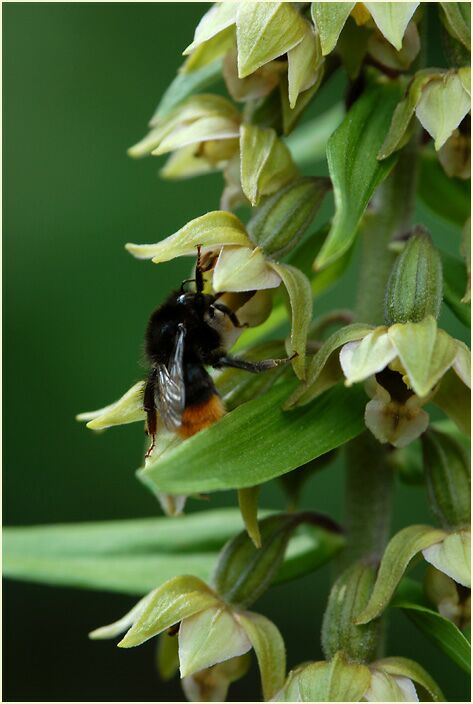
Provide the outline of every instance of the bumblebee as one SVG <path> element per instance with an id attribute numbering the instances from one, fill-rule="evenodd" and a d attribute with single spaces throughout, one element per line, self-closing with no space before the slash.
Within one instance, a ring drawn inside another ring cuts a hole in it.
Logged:
<path id="1" fill-rule="evenodd" d="M 231 367 L 257 373 L 271 369 L 288 362 L 290 358 L 264 360 L 253 362 L 228 355 L 225 330 L 228 323 L 235 328 L 247 327 L 241 324 L 235 312 L 221 301 L 223 293 L 210 294 L 204 293 L 204 269 L 199 246 L 194 279 L 184 281 L 179 290 L 172 293 L 163 304 L 152 313 L 147 326 L 145 338 L 145 350 L 150 369 L 144 393 L 143 405 L 147 418 L 147 432 L 151 439 L 151 443 L 147 456 L 154 450 L 158 413 L 168 431 L 176 432 L 181 438 L 187 438 L 220 419 L 225 413 L 223 402 L 206 367 L 220 368 Z M 186 291 L 186 284 L 195 282 L 195 291 Z"/>

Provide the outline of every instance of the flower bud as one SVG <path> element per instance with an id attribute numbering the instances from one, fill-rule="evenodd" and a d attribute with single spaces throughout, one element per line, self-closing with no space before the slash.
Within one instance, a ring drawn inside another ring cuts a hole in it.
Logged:
<path id="1" fill-rule="evenodd" d="M 294 530 L 303 523 L 317 524 L 333 532 L 340 532 L 337 524 L 327 517 L 313 512 L 300 513 L 280 514 L 263 519 L 259 524 L 262 547 L 256 548 L 247 533 L 243 531 L 227 543 L 219 556 L 212 582 L 214 589 L 225 602 L 234 606 L 246 607 L 255 601 L 269 586 L 277 574 L 282 563 L 288 542 Z"/>
<path id="2" fill-rule="evenodd" d="M 385 302 L 385 317 L 387 325 L 410 322 L 420 322 L 430 315 L 437 319 L 439 314 L 443 291 L 442 268 L 440 256 L 433 244 L 429 234 L 417 226 L 394 264 L 387 287 Z"/>
<path id="3" fill-rule="evenodd" d="M 368 602 L 375 580 L 375 570 L 373 566 L 364 564 L 360 562 L 353 565 L 340 575 L 331 589 L 327 608 L 324 615 L 322 630 L 322 648 L 327 659 L 333 657 L 337 651 L 342 651 L 349 659 L 361 662 L 370 662 L 375 658 L 380 626 L 380 620 L 376 619 L 367 624 L 359 626 L 354 623 L 356 617 Z"/>
<path id="4" fill-rule="evenodd" d="M 280 257 L 293 249 L 300 240 L 313 219 L 317 210 L 320 206 L 326 193 L 330 187 L 330 181 L 326 178 L 308 178 L 304 177 L 293 181 L 268 198 L 248 224 L 248 232 L 253 243 L 262 249 L 266 255 Z"/>
<path id="5" fill-rule="evenodd" d="M 432 508 L 439 517 L 443 526 L 448 529 L 455 529 L 468 525 L 470 520 L 470 478 L 469 465 L 466 453 L 457 440 L 445 433 L 431 430 L 422 436 L 424 467 Z"/>

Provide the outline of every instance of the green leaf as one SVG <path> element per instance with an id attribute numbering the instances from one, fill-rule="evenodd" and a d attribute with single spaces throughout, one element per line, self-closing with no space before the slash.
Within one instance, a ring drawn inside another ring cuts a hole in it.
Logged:
<path id="1" fill-rule="evenodd" d="M 220 58 L 201 68 L 190 73 L 178 73 L 166 90 L 161 99 L 150 121 L 150 126 L 154 126 L 164 117 L 188 97 L 205 89 L 217 82 L 222 73 L 222 59 Z"/>
<path id="2" fill-rule="evenodd" d="M 312 360 L 307 371 L 306 381 L 298 387 L 285 404 L 286 409 L 296 405 L 305 405 L 322 393 L 329 386 L 336 382 L 337 377 L 335 373 L 338 369 L 340 378 L 342 375 L 338 358 L 338 353 L 341 347 L 348 342 L 360 339 L 372 332 L 372 327 L 357 323 L 345 327 L 333 333 L 324 343 Z M 327 371 L 332 372 L 328 376 L 323 373 Z"/>
<path id="3" fill-rule="evenodd" d="M 243 612 L 236 616 L 250 641 L 255 651 L 261 676 L 264 701 L 270 700 L 282 686 L 284 682 L 286 666 L 285 646 L 281 634 L 275 625 L 265 617 L 259 614 L 251 612 Z"/>
<path id="4" fill-rule="evenodd" d="M 340 387 L 331 390 L 311 404 L 290 413 L 284 413 L 280 406 L 294 388 L 293 381 L 276 384 L 266 395 L 240 406 L 217 423 L 192 437 L 177 448 L 166 454 L 162 461 L 140 470 L 138 476 L 146 484 L 150 482 L 157 491 L 188 494 L 252 486 L 262 483 L 294 469 L 344 443 L 361 432 L 364 427 L 363 417 L 365 398 L 363 390 L 358 388 L 348 390 Z M 292 453 L 286 452 L 289 445 Z"/>
<path id="5" fill-rule="evenodd" d="M 351 11 L 355 7 L 355 2 L 312 2 L 311 7 L 311 12 L 314 23 L 319 31 L 323 56 L 329 54 L 335 47 L 339 36 Z"/>
<path id="6" fill-rule="evenodd" d="M 297 354 L 292 361 L 293 369 L 300 380 L 305 378 L 305 367 L 307 336 L 308 330 L 312 317 L 312 293 L 310 283 L 306 276 L 298 269 L 287 264 L 280 264 L 272 263 L 271 265 L 281 278 L 289 296 L 291 311 L 291 329 L 289 349 L 289 356 Z"/>
<path id="7" fill-rule="evenodd" d="M 441 2 L 440 4 L 445 14 L 445 24 L 450 34 L 459 41 L 470 51 L 471 49 L 471 6 L 470 2 Z"/>
<path id="8" fill-rule="evenodd" d="M 240 79 L 247 76 L 263 65 L 287 52 L 302 41 L 306 30 L 304 20 L 296 9 L 290 3 L 284 2 L 258 3 L 245 0 L 238 3 L 237 22 L 238 70 Z"/>
<path id="9" fill-rule="evenodd" d="M 446 303 L 454 314 L 465 326 L 469 328 L 471 324 L 471 305 L 462 301 L 467 285 L 467 270 L 464 262 L 450 255 L 445 252 L 441 252 L 444 283 L 444 298 Z"/>
<path id="10" fill-rule="evenodd" d="M 418 194 L 425 205 L 434 213 L 449 222 L 462 226 L 470 216 L 470 181 L 466 181 L 456 178 L 449 178 L 446 174 L 432 150 L 424 150 L 420 163 L 420 169 L 418 185 Z"/>
<path id="11" fill-rule="evenodd" d="M 369 11 L 375 23 L 385 38 L 399 51 L 401 50 L 403 37 L 408 24 L 411 18 L 418 6 L 420 2 L 365 2 L 364 5 Z"/>
<path id="12" fill-rule="evenodd" d="M 442 692 L 431 676 L 427 673 L 423 667 L 414 661 L 403 657 L 388 657 L 377 661 L 375 665 L 383 670 L 383 671 L 395 676 L 406 677 L 410 679 L 427 691 L 433 701 L 444 701 L 445 699 Z"/>
<path id="13" fill-rule="evenodd" d="M 382 558 L 375 585 L 369 601 L 365 609 L 359 615 L 355 622 L 359 625 L 367 623 L 381 614 L 388 604 L 406 569 L 412 558 L 425 548 L 444 539 L 446 535 L 445 531 L 438 530 L 425 525 L 413 525 L 401 530 L 389 541 Z"/>
<path id="14" fill-rule="evenodd" d="M 470 674 L 471 650 L 470 643 L 454 623 L 444 618 L 440 614 L 433 610 L 421 605 L 400 599 L 395 598 L 391 606 L 403 609 L 406 614 L 421 631 L 432 641 L 454 662 L 462 669 Z"/>
<path id="15" fill-rule="evenodd" d="M 213 572 L 219 551 L 227 541 L 241 531 L 241 517 L 238 509 L 218 509 L 172 518 L 154 518 L 105 522 L 4 528 L 3 573 L 8 577 L 45 584 L 102 590 L 141 596 L 171 578 L 189 572 L 207 581 Z M 329 559 L 342 547 L 343 539 L 313 526 L 303 526 L 291 540 L 287 549 L 284 563 L 275 581 L 284 582 L 311 572 Z M 267 511 L 261 510 L 261 516 L 269 515 Z"/>
<path id="16" fill-rule="evenodd" d="M 330 138 L 327 147 L 327 155 L 329 170 L 333 185 L 335 200 L 335 215 L 330 232 L 316 260 L 316 266 L 320 269 L 336 260 L 348 250 L 354 240 L 360 221 L 367 206 L 377 187 L 388 174 L 394 165 L 396 159 L 394 155 L 380 162 L 377 158 L 377 154 L 388 129 L 394 108 L 399 96 L 399 86 L 394 83 L 382 85 L 372 86 L 354 104 L 340 125 Z"/>

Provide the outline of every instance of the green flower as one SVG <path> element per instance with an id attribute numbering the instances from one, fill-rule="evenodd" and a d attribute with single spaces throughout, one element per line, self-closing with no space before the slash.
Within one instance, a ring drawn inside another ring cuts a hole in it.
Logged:
<path id="1" fill-rule="evenodd" d="M 385 658 L 367 665 L 347 660 L 341 651 L 328 661 L 313 662 L 301 665 L 290 672 L 284 686 L 271 701 L 289 702 L 374 701 L 419 701 L 416 685 L 422 693 L 427 692 L 432 701 L 443 701 L 442 693 L 434 681 L 422 667 L 408 658 L 394 657 Z"/>
<path id="2" fill-rule="evenodd" d="M 469 433 L 464 412 L 469 400 L 471 352 L 464 343 L 449 336 L 444 330 L 439 329 L 433 316 L 427 316 L 423 321 L 414 323 L 410 322 L 372 328 L 361 325 L 353 325 L 336 332 L 325 343 L 312 360 L 307 373 L 307 380 L 289 400 L 288 405 L 306 403 L 344 376 L 346 386 L 365 381 L 367 391 L 372 399 L 367 405 L 365 413 L 365 424 L 381 443 L 390 443 L 396 447 L 403 447 L 422 434 L 428 426 L 428 415 L 421 407 L 431 400 L 447 412 L 463 431 Z"/>
<path id="3" fill-rule="evenodd" d="M 192 95 L 165 115 L 156 117 L 151 124 L 151 131 L 139 142 L 128 150 L 129 155 L 136 158 L 152 154 L 156 156 L 172 152 L 178 152 L 177 163 L 185 162 L 184 156 L 193 157 L 195 169 L 197 162 L 201 164 L 201 170 L 205 171 L 232 157 L 238 150 L 239 129 L 241 121 L 240 112 L 231 102 L 221 96 L 210 94 Z"/>
<path id="4" fill-rule="evenodd" d="M 312 7 L 312 17 L 319 32 L 323 55 L 327 55 L 335 48 L 340 34 L 348 18 L 351 14 L 357 25 L 374 25 L 389 43 L 398 51 L 402 50 L 403 38 L 412 17 L 419 4 L 418 2 L 397 2 L 379 3 L 373 2 L 357 3 L 353 2 L 335 3 L 313 2 Z"/>
<path id="5" fill-rule="evenodd" d="M 458 127 L 471 108 L 470 88 L 471 72 L 470 68 L 464 67 L 455 70 L 443 71 L 436 69 L 424 69 L 416 73 L 408 85 L 404 99 L 399 103 L 394 112 L 389 131 L 378 155 L 378 159 L 384 159 L 407 143 L 412 133 L 416 116 L 424 128 L 434 139 L 435 150 L 439 151 Z"/>
<path id="6" fill-rule="evenodd" d="M 171 579 L 139 601 L 130 612 L 114 623 L 96 630 L 89 635 L 93 639 L 112 638 L 126 631 L 125 635 L 118 645 L 123 648 L 135 647 L 157 635 L 178 626 L 178 653 L 181 678 L 188 678 L 217 664 L 226 662 L 243 655 L 253 648 L 257 656 L 265 699 L 270 698 L 283 684 L 285 672 L 285 650 L 283 640 L 276 626 L 264 616 L 229 605 L 213 590 L 201 580 L 192 576 L 182 576 Z"/>
<path id="7" fill-rule="evenodd" d="M 303 17 L 292 3 L 282 2 L 263 3 L 244 0 L 240 2 L 225 2 L 214 5 L 204 16 L 197 27 L 193 41 L 183 53 L 189 57 L 181 70 L 188 72 L 198 69 L 219 57 L 226 55 L 224 73 L 230 93 L 237 99 L 252 99 L 266 95 L 281 79 L 283 74 L 287 75 L 288 92 L 290 107 L 295 107 L 298 96 L 321 80 L 323 65 L 323 59 L 317 30 Z M 287 62 L 274 62 L 281 57 L 287 58 Z"/>
<path id="8" fill-rule="evenodd" d="M 434 544 L 423 549 L 422 552 L 424 559 L 442 573 L 454 580 L 457 583 L 465 587 L 471 588 L 471 530 L 458 530 L 448 533 L 444 539 Z"/>
<path id="9" fill-rule="evenodd" d="M 403 529 L 391 538 L 384 552 L 374 586 L 368 602 L 354 622 L 358 625 L 367 624 L 381 615 L 389 603 L 405 571 L 416 556 L 422 554 L 425 560 L 457 583 L 465 587 L 471 588 L 471 534 L 469 530 L 462 529 L 451 531 L 442 530 L 425 525 L 414 525 Z"/>
<path id="10" fill-rule="evenodd" d="M 471 619 L 471 592 L 461 588 L 454 580 L 442 572 L 431 566 L 430 565 L 426 571 L 424 582 L 425 592 L 430 601 L 434 603 L 441 615 L 454 623 L 461 629 L 469 626 Z"/>

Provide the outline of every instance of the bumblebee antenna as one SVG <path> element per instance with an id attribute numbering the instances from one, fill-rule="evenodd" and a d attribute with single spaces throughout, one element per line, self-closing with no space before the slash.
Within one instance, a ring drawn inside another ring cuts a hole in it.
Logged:
<path id="1" fill-rule="evenodd" d="M 197 259 L 195 272 L 196 290 L 198 293 L 202 293 L 204 288 L 204 284 L 203 273 L 201 265 L 201 245 L 197 245 Z"/>

